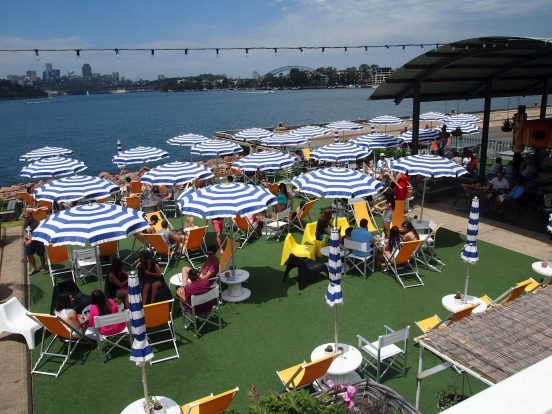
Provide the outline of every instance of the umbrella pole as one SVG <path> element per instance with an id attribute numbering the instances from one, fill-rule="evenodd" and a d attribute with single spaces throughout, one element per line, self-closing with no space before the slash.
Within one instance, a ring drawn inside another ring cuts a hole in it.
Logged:
<path id="1" fill-rule="evenodd" d="M 145 368 L 145 363 L 142 363 L 141 367 L 142 373 L 142 380 L 144 395 L 144 403 L 147 403 L 148 399 L 148 390 L 146 373 Z"/>
<path id="2" fill-rule="evenodd" d="M 466 299 L 468 290 L 469 278 L 470 269 L 470 265 L 471 264 L 467 263 L 467 271 L 466 278 L 465 289 L 463 299 L 463 303 L 466 303 Z"/>
<path id="3" fill-rule="evenodd" d="M 424 177 L 424 184 L 422 198 L 422 202 L 420 216 L 419 221 L 422 221 L 423 215 L 424 204 L 426 188 L 426 177 Z"/>
<path id="4" fill-rule="evenodd" d="M 97 275 L 99 286 L 99 290 L 103 290 L 101 284 L 103 277 L 103 276 L 101 268 L 101 258 L 99 254 L 99 246 L 95 246 L 94 249 L 96 257 L 96 267 Z"/>
<path id="5" fill-rule="evenodd" d="M 334 351 L 337 355 L 338 349 L 338 342 L 339 344 L 338 337 L 338 312 L 337 305 L 334 305 L 334 336 L 335 342 Z"/>

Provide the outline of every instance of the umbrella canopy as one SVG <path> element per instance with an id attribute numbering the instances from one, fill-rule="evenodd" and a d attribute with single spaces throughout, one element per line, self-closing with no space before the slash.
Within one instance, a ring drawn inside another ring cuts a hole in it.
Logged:
<path id="1" fill-rule="evenodd" d="M 91 176 L 75 176 L 71 177 L 67 177 L 52 181 L 34 190 L 34 195 L 36 200 L 44 200 L 52 202 L 56 201 L 63 202 L 72 202 L 81 199 L 98 199 L 107 197 L 120 191 L 120 187 L 107 180 Z"/>
<path id="2" fill-rule="evenodd" d="M 47 244 L 51 243 L 55 246 L 64 245 L 74 245 L 85 246 L 88 241 L 93 246 L 110 241 L 124 239 L 129 235 L 146 229 L 148 225 L 143 212 L 114 204 L 101 204 L 80 205 L 49 216 L 39 224 L 33 233 L 33 238 Z"/>
<path id="3" fill-rule="evenodd" d="M 421 155 L 417 154 L 400 158 L 391 163 L 391 170 L 398 171 L 411 175 L 421 175 L 427 177 L 457 177 L 466 174 L 467 170 L 447 158 L 434 155 Z M 426 181 L 424 181 L 424 188 L 423 192 L 420 219 L 421 220 L 423 216 L 423 210 L 425 195 Z"/>
<path id="4" fill-rule="evenodd" d="M 139 179 L 144 183 L 152 185 L 173 185 L 173 183 L 180 185 L 188 183 L 195 180 L 197 178 L 203 180 L 211 178 L 214 176 L 213 172 L 205 166 L 199 164 L 188 162 L 173 162 L 157 166 L 146 173 Z"/>
<path id="5" fill-rule="evenodd" d="M 118 138 L 117 143 L 117 152 L 119 156 L 122 152 L 122 144 L 120 140 Z"/>
<path id="6" fill-rule="evenodd" d="M 369 120 L 370 125 L 394 125 L 401 124 L 405 122 L 403 119 L 393 116 L 386 115 L 382 115 Z"/>
<path id="7" fill-rule="evenodd" d="M 465 287 L 464 298 L 466 298 L 468 289 L 470 265 L 475 264 L 479 260 L 476 241 L 477 240 L 479 221 L 479 201 L 477 197 L 473 197 L 472 203 L 469 216 L 466 239 L 466 243 L 461 252 L 461 258 L 467 265 L 467 271 Z"/>
<path id="8" fill-rule="evenodd" d="M 353 170 L 346 168 L 325 168 L 323 169 L 315 170 L 296 177 L 292 180 L 292 184 L 296 186 L 300 191 L 319 197 L 336 198 L 352 198 L 363 197 L 375 194 L 383 187 L 382 183 L 359 171 Z"/>
<path id="9" fill-rule="evenodd" d="M 193 146 L 201 142 L 210 140 L 211 139 L 202 135 L 188 133 L 171 138 L 166 141 L 168 144 L 176 146 Z"/>
<path id="10" fill-rule="evenodd" d="M 234 135 L 235 140 L 251 141 L 258 141 L 262 139 L 267 138 L 274 136 L 274 133 L 262 128 L 251 128 L 249 129 L 242 130 L 235 134 Z"/>
<path id="11" fill-rule="evenodd" d="M 420 120 L 429 121 L 442 121 L 445 116 L 445 114 L 438 112 L 428 112 L 421 114 L 419 117 Z"/>
<path id="12" fill-rule="evenodd" d="M 325 296 L 326 297 L 326 301 L 329 306 L 334 308 L 334 321 L 335 343 L 334 351 L 338 349 L 338 314 L 336 305 L 343 304 L 343 298 L 341 284 L 341 277 L 342 267 L 340 247 L 340 237 L 338 228 L 333 228 L 330 238 L 330 247 L 328 263 L 329 283 Z"/>
<path id="13" fill-rule="evenodd" d="M 452 122 L 462 123 L 463 122 L 472 123 L 479 122 L 482 120 L 481 119 L 474 115 L 470 114 L 459 113 L 454 115 L 446 116 L 443 118 L 443 122 L 447 123 Z"/>
<path id="14" fill-rule="evenodd" d="M 275 196 L 271 194 L 269 190 L 264 187 L 249 184 L 239 183 L 224 183 L 210 186 L 196 190 L 192 189 L 187 190 L 179 197 L 177 201 L 182 213 L 209 219 L 227 217 L 235 217 L 238 213 L 243 216 L 263 211 L 270 206 L 277 204 L 277 200 Z"/>
<path id="15" fill-rule="evenodd" d="M 88 167 L 83 162 L 75 159 L 55 156 L 57 157 L 44 158 L 34 162 L 25 167 L 21 170 L 20 175 L 24 177 L 35 178 L 53 178 L 66 175 L 75 174 L 86 169 Z"/>
<path id="16" fill-rule="evenodd" d="M 432 141 L 439 138 L 441 134 L 440 130 L 434 129 L 419 129 L 419 142 L 423 142 Z M 412 130 L 409 130 L 399 135 L 400 138 L 404 139 L 404 141 L 408 143 L 412 142 L 413 132 Z"/>
<path id="17" fill-rule="evenodd" d="M 362 146 L 368 149 L 383 149 L 388 148 L 395 147 L 404 143 L 404 139 L 400 137 L 397 137 L 386 134 L 380 133 L 371 133 L 354 138 L 349 141 L 351 143 Z"/>
<path id="18" fill-rule="evenodd" d="M 457 129 L 461 130 L 463 135 L 469 135 L 474 134 L 479 132 L 480 128 L 472 123 L 462 122 L 455 122 L 451 121 L 434 128 L 441 132 L 444 124 L 446 127 L 446 131 L 451 133 Z"/>
<path id="19" fill-rule="evenodd" d="M 68 149 L 57 147 L 52 147 L 46 146 L 41 148 L 33 150 L 19 157 L 19 161 L 33 161 L 51 157 L 73 155 L 74 151 Z"/>
<path id="20" fill-rule="evenodd" d="M 150 346 L 147 340 L 146 333 L 145 319 L 143 311 L 143 304 L 139 279 L 135 271 L 129 273 L 128 282 L 129 304 L 131 316 L 130 321 L 133 340 L 131 350 L 130 361 L 135 362 L 137 366 L 141 367 L 142 373 L 142 379 L 144 394 L 144 401 L 147 401 L 148 396 L 147 381 L 145 369 L 145 363 L 151 361 L 154 355 Z"/>
<path id="21" fill-rule="evenodd" d="M 364 147 L 351 143 L 335 143 L 323 146 L 311 152 L 311 158 L 314 159 L 334 162 L 355 161 L 366 157 L 372 152 Z"/>
<path id="22" fill-rule="evenodd" d="M 308 138 L 313 138 L 328 134 L 330 132 L 330 128 L 318 126 L 312 126 L 308 125 L 290 131 L 290 135 L 303 137 Z"/>
<path id="23" fill-rule="evenodd" d="M 237 167 L 245 171 L 256 171 L 258 167 L 261 170 L 274 169 L 279 169 L 291 166 L 296 162 L 296 157 L 277 151 L 263 151 L 247 155 L 247 156 L 233 163 L 233 166 Z"/>
<path id="24" fill-rule="evenodd" d="M 274 136 L 267 138 L 262 139 L 260 142 L 262 145 L 269 146 L 296 146 L 303 145 L 309 143 L 310 138 L 304 137 L 299 135 L 285 134 L 275 134 Z"/>
<path id="25" fill-rule="evenodd" d="M 345 121 L 338 121 L 330 123 L 326 125 L 326 128 L 335 130 L 339 131 L 352 130 L 358 130 L 363 129 L 363 126 L 357 123 L 352 122 L 343 120 Z"/>
<path id="26" fill-rule="evenodd" d="M 210 140 L 201 142 L 193 146 L 190 151 L 191 155 L 209 156 L 213 156 L 220 157 L 226 155 L 231 155 L 236 154 L 243 151 L 242 147 L 234 143 L 229 141 L 219 140 Z"/>
<path id="27" fill-rule="evenodd" d="M 158 161 L 158 160 L 171 157 L 166 151 L 165 151 L 155 147 L 146 147 L 140 146 L 122 152 L 112 158 L 112 162 L 118 165 L 135 164 L 139 164 Z"/>

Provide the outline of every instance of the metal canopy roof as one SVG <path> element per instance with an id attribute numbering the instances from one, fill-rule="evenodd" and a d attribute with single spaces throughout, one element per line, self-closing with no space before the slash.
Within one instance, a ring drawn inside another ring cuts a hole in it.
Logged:
<path id="1" fill-rule="evenodd" d="M 552 39 L 544 39 L 513 37 L 484 37 L 459 41 L 444 45 L 418 56 L 396 71 L 370 95 L 372 100 L 393 99 L 397 105 L 405 98 L 415 98 L 415 85 L 420 84 L 419 101 L 429 101 L 485 98 L 486 83 L 490 83 L 490 97 L 522 96 L 547 94 L 552 92 L 552 82 L 549 81 L 552 76 Z"/>

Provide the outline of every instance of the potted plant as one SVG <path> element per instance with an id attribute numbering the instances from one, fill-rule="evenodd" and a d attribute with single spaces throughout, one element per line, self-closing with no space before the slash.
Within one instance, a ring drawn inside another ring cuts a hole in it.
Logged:
<path id="1" fill-rule="evenodd" d="M 446 387 L 445 389 L 441 390 L 436 393 L 437 403 L 437 407 L 440 412 L 468 398 L 468 397 L 460 392 L 456 386 L 451 384 Z"/>
<path id="2" fill-rule="evenodd" d="M 164 414 L 165 412 L 163 404 L 154 396 L 149 391 L 148 393 L 148 398 L 144 401 L 143 406 L 145 412 L 147 413 L 160 414 Z"/>
<path id="3" fill-rule="evenodd" d="M 511 121 L 510 122 L 509 117 L 504 120 L 503 125 L 501 128 L 502 131 L 504 132 L 508 132 L 512 131 L 513 127 L 513 125 Z"/>
<path id="4" fill-rule="evenodd" d="M 462 292 L 457 291 L 454 297 L 454 302 L 458 304 L 461 303 L 463 296 L 461 293 Z"/>

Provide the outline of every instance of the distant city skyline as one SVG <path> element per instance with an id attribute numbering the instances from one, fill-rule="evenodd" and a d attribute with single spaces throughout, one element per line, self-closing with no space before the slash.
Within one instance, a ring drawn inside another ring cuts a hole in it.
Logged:
<path id="1" fill-rule="evenodd" d="M 255 69 L 261 75 L 275 68 L 290 65 L 344 68 L 366 63 L 382 66 L 399 67 L 421 53 L 439 44 L 482 36 L 520 36 L 548 38 L 552 9 L 546 0 L 527 0 L 520 4 L 511 0 L 496 2 L 460 2 L 448 4 L 435 0 L 405 2 L 392 0 L 383 4 L 374 0 L 269 0 L 265 1 L 245 0 L 230 3 L 220 0 L 201 2 L 160 1 L 153 4 L 144 0 L 92 3 L 55 0 L 33 4 L 32 14 L 39 17 L 30 24 L 28 3 L 13 2 L 3 10 L 0 39 L 0 50 L 0 77 L 5 78 L 9 74 L 23 74 L 30 70 L 42 74 L 44 62 L 51 62 L 63 72 L 81 73 L 82 63 L 91 64 L 95 73 L 119 72 L 131 80 L 142 79 L 155 80 L 159 74 L 168 77 L 185 77 L 205 73 L 225 73 L 230 77 L 251 77 Z M 197 48 L 221 48 L 218 59 L 214 50 L 191 50 Z M 351 48 L 362 45 L 383 47 L 364 50 Z M 407 45 L 403 50 L 401 46 L 387 49 L 384 45 Z M 38 50 L 40 61 L 36 61 L 34 49 Z M 120 50 L 119 59 L 115 55 L 115 48 Z M 75 49 L 82 50 L 78 59 Z M 239 48 L 239 50 L 221 50 L 224 48 Z M 267 50 L 253 50 L 264 46 Z M 83 49 L 107 49 L 89 51 Z M 153 57 L 149 49 L 155 49 Z M 182 49 L 177 51 L 158 49 Z"/>

